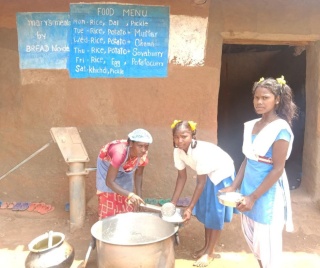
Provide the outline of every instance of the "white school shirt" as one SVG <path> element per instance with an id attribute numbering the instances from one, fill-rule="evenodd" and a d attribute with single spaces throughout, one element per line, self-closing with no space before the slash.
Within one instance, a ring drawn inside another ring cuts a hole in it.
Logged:
<path id="1" fill-rule="evenodd" d="M 216 185 L 220 183 L 224 179 L 234 175 L 235 170 L 234 163 L 232 159 L 228 154 L 215 144 L 203 141 L 197 141 L 196 148 L 191 149 L 191 143 L 188 149 L 187 154 L 182 150 L 178 148 L 175 148 L 173 153 L 174 159 L 174 165 L 178 170 L 182 170 L 188 166 L 196 171 L 197 175 L 202 175 L 207 174 L 211 181 Z"/>

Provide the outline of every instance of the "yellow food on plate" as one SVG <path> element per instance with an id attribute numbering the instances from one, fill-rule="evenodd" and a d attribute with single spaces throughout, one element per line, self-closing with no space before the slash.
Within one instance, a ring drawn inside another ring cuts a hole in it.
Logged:
<path id="1" fill-rule="evenodd" d="M 224 205 L 227 206 L 236 207 L 239 202 L 240 202 L 242 198 L 242 194 L 241 194 L 237 192 L 225 192 L 227 193 L 222 193 L 218 195 L 219 202 Z"/>

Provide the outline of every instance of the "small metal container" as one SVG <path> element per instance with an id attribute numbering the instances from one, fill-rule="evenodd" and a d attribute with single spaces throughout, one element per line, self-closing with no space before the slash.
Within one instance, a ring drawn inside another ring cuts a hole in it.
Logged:
<path id="1" fill-rule="evenodd" d="M 27 257 L 25 263 L 25 268 L 47 268 L 51 267 L 62 268 L 70 268 L 73 262 L 75 254 L 73 246 L 68 243 L 65 239 L 65 235 L 63 233 L 50 231 L 50 232 L 39 236 L 31 241 L 28 246 L 30 252 Z"/>

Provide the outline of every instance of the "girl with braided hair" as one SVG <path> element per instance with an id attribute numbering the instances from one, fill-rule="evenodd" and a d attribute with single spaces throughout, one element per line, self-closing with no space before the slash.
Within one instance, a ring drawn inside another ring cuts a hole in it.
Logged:
<path id="1" fill-rule="evenodd" d="M 231 222 L 233 214 L 233 208 L 220 204 L 217 198 L 217 194 L 219 190 L 232 184 L 235 173 L 234 162 L 228 154 L 215 144 L 203 141 L 197 141 L 196 136 L 196 123 L 192 121 L 187 121 L 175 120 L 171 126 L 173 136 L 174 154 L 174 164 L 178 171 L 178 175 L 175 188 L 171 202 L 176 205 L 185 185 L 187 178 L 186 165 L 197 172 L 197 183 L 190 203 L 184 213 L 184 221 L 189 221 L 192 213 L 196 216 L 199 221 L 204 224 L 205 232 L 205 244 L 203 248 L 194 253 L 193 256 L 197 260 L 193 266 L 203 267 L 208 266 L 210 262 L 214 259 L 215 246 L 221 234 L 225 222 Z"/>
<path id="2" fill-rule="evenodd" d="M 282 245 L 282 234 L 285 224 L 287 231 L 293 231 L 292 214 L 289 186 L 285 170 L 285 163 L 291 152 L 294 137 L 291 128 L 292 121 L 297 115 L 297 108 L 293 101 L 291 88 L 286 83 L 283 76 L 277 79 L 271 78 L 266 79 L 262 78 L 257 82 L 254 83 L 252 91 L 253 95 L 253 103 L 256 113 L 262 117 L 249 121 L 244 124 L 244 134 L 242 150 L 245 158 L 233 183 L 231 186 L 221 190 L 221 192 L 227 192 L 239 190 L 243 195 L 243 199 L 237 204 L 237 208 L 241 213 L 241 225 L 244 236 L 251 250 L 259 263 L 260 267 L 267 268 L 278 268 L 282 267 L 281 263 Z"/>

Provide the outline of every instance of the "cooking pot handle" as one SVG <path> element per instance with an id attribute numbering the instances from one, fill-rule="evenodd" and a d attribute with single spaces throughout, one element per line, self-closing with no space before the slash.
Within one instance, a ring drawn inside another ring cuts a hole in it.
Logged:
<path id="1" fill-rule="evenodd" d="M 82 268 L 85 268 L 90 255 L 92 249 L 95 249 L 96 245 L 96 238 L 92 236 L 92 238 L 90 242 L 89 247 L 86 254 L 84 262 L 82 266 Z"/>
<path id="2" fill-rule="evenodd" d="M 92 237 L 92 241 L 91 239 L 90 246 L 91 244 L 93 250 L 94 249 L 96 248 L 96 239 L 93 235 Z"/>
<path id="3" fill-rule="evenodd" d="M 180 245 L 180 240 L 178 232 L 178 230 L 175 234 L 175 241 L 176 245 Z"/>

